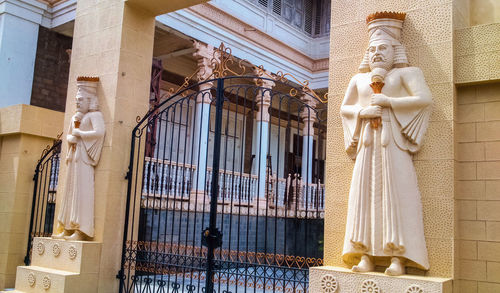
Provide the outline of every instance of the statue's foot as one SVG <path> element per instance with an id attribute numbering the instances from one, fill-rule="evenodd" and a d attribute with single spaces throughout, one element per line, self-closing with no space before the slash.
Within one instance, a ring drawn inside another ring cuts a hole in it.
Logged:
<path id="1" fill-rule="evenodd" d="M 393 276 L 397 276 L 405 274 L 405 267 L 400 258 L 396 257 L 393 257 L 391 260 L 391 265 L 385 270 L 385 274 L 388 275 Z"/>
<path id="2" fill-rule="evenodd" d="M 364 255 L 361 257 L 361 261 L 356 265 L 352 267 L 352 271 L 357 272 L 369 272 L 374 271 L 375 266 L 368 255 Z"/>
<path id="3" fill-rule="evenodd" d="M 63 230 L 63 232 L 56 234 L 51 235 L 52 239 L 66 239 L 64 238 L 71 235 L 71 231 L 67 230 Z"/>
<path id="4" fill-rule="evenodd" d="M 79 231 L 80 230 L 75 230 L 73 234 L 69 236 L 67 236 L 63 237 L 67 240 L 72 241 L 81 241 L 85 240 L 85 234 Z"/>

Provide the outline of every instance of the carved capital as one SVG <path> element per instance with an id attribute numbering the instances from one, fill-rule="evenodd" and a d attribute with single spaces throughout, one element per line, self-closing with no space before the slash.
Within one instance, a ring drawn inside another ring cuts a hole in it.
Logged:
<path id="1" fill-rule="evenodd" d="M 213 71 L 212 63 L 212 59 L 214 59 L 214 53 L 215 51 L 213 46 L 195 41 L 194 40 L 193 45 L 196 51 L 193 53 L 193 57 L 197 60 L 198 71 L 196 75 L 196 79 L 200 82 L 206 80 L 212 75 Z"/>
<path id="2" fill-rule="evenodd" d="M 303 135 L 314 135 L 314 130 L 313 125 L 317 118 L 317 114 L 315 110 L 318 103 L 318 101 L 312 94 L 308 92 L 303 92 L 305 93 L 301 96 L 301 100 L 306 105 L 299 114 L 300 118 L 301 118 L 303 123 L 304 123 L 302 131 L 303 131 Z"/>
<path id="3" fill-rule="evenodd" d="M 259 88 L 255 99 L 258 110 L 255 117 L 257 121 L 264 121 L 268 122 L 270 120 L 269 109 L 271 103 L 272 89 L 276 85 L 274 81 L 269 79 L 263 79 L 271 77 L 271 73 L 268 71 L 264 71 L 259 68 L 255 68 L 254 73 L 257 77 L 253 79 L 255 83 Z"/>

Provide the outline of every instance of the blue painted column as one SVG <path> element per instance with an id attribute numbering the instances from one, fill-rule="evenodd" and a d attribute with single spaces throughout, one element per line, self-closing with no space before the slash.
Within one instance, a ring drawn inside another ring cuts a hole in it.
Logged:
<path id="1" fill-rule="evenodd" d="M 197 166 L 195 181 L 196 191 L 204 191 L 206 184 L 206 172 L 207 162 L 208 140 L 210 117 L 210 103 L 198 102 L 196 104 L 194 124 L 194 137 L 193 135 L 194 143 L 194 162 Z M 210 89 L 200 92 L 199 96 L 203 96 L 203 99 L 211 99 Z"/>
<path id="2" fill-rule="evenodd" d="M 0 108 L 18 104 L 30 104 L 37 45 L 39 24 L 40 25 L 42 21 L 42 16 L 47 5 L 34 0 L 5 0 L 0 2 Z"/>
<path id="3" fill-rule="evenodd" d="M 253 166 L 254 174 L 258 175 L 257 195 L 260 201 L 259 205 L 265 203 L 266 193 L 266 176 L 267 158 L 270 140 L 269 133 L 270 135 L 270 118 L 269 109 L 271 102 L 272 88 L 276 85 L 272 80 L 256 78 L 254 81 L 259 87 L 255 100 L 258 109 L 255 116 L 256 126 L 254 132 L 253 142 L 255 142 L 253 152 L 255 156 L 255 160 Z M 258 76 L 262 77 L 263 73 L 260 71 L 253 72 Z M 270 76 L 270 73 L 266 73 Z"/>
<path id="4" fill-rule="evenodd" d="M 314 136 L 310 135 L 305 135 L 307 136 L 303 136 L 303 150 L 302 154 L 301 173 L 301 177 L 304 184 L 307 184 L 312 183 L 312 172 L 313 140 Z"/>
<path id="5" fill-rule="evenodd" d="M 266 186 L 266 175 L 267 157 L 269 146 L 269 121 L 256 121 L 256 129 L 254 137 L 257 146 L 255 156 L 254 169 L 256 170 L 255 174 L 258 175 L 258 198 L 265 198 Z M 259 115 L 259 113 L 256 114 Z"/>
<path id="6" fill-rule="evenodd" d="M 197 166 L 194 175 L 194 188 L 199 199 L 205 196 L 207 160 L 210 118 L 210 104 L 212 100 L 211 90 L 213 86 L 213 82 L 205 82 L 200 84 L 198 95 L 196 97 L 196 102 L 193 123 L 193 164 Z M 214 56 L 214 47 L 210 45 L 206 45 L 195 41 L 193 45 L 196 50 L 192 55 L 197 59 L 198 69 L 196 78 L 200 83 L 212 77 L 211 61 Z"/>
<path id="7" fill-rule="evenodd" d="M 313 163 L 313 154 L 314 129 L 313 125 L 316 120 L 317 116 L 315 109 L 317 102 L 316 98 L 311 94 L 306 92 L 301 98 L 305 105 L 303 109 L 300 114 L 303 124 L 302 134 L 303 142 L 302 154 L 301 171 L 301 179 L 303 184 L 308 184 L 313 183 L 312 173 Z"/>

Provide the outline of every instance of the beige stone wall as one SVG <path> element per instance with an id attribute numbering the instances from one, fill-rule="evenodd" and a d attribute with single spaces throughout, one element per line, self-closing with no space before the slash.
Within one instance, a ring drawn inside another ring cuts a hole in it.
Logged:
<path id="1" fill-rule="evenodd" d="M 458 87 L 457 92 L 458 101 L 457 148 L 458 163 L 457 174 L 457 188 L 456 195 L 458 206 L 458 211 L 460 270 L 460 285 L 462 293 L 477 292 L 481 293 L 492 292 L 500 292 L 500 81 L 492 84 Z"/>
<path id="2" fill-rule="evenodd" d="M 496 80 L 500 79 L 500 19 L 498 23 L 468 27 L 455 30 L 454 37 L 455 63 L 455 81 L 457 84 L 482 82 Z"/>
<path id="3" fill-rule="evenodd" d="M 454 143 L 453 139 L 454 119 L 453 50 L 453 7 L 452 2 L 444 1 L 423 0 L 392 1 L 388 0 L 371 1 L 332 0 L 329 105 L 326 177 L 335 179 L 326 182 L 327 196 L 325 222 L 325 265 L 344 266 L 341 260 L 342 246 L 344 239 L 348 194 L 352 172 L 353 162 L 345 155 L 341 121 L 338 113 L 345 90 L 351 77 L 356 73 L 367 45 L 367 34 L 365 18 L 369 13 L 386 10 L 407 12 L 407 18 L 403 28 L 402 41 L 407 48 L 410 64 L 421 68 L 432 92 L 435 104 L 424 146 L 419 154 L 414 157 L 424 209 L 424 225 L 431 266 L 428 276 L 453 277 L 455 266 L 453 258 L 455 252 L 454 203 Z"/>
<path id="4" fill-rule="evenodd" d="M 472 26 L 485 24 L 496 23 L 500 22 L 500 1 L 496 0 L 470 0 L 470 23 Z"/>
<path id="5" fill-rule="evenodd" d="M 17 265 L 22 265 L 26 253 L 33 188 L 33 177 L 36 165 L 44 148 L 48 145 L 52 145 L 53 141 L 62 130 L 63 113 L 28 105 L 15 105 L 0 109 L 0 290 L 14 286 L 16 269 Z"/>

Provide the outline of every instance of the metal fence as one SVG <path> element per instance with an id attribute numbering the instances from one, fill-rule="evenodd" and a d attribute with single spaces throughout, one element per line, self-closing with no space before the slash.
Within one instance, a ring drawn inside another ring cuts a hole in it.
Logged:
<path id="1" fill-rule="evenodd" d="M 35 168 L 35 173 L 33 178 L 34 182 L 30 222 L 29 235 L 26 255 L 24 261 L 25 265 L 29 265 L 31 260 L 32 241 L 34 237 L 47 237 L 52 235 L 56 198 L 56 193 L 58 181 L 61 146 L 61 140 L 57 139 L 52 146 L 49 146 L 42 151 L 42 155 Z"/>
<path id="2" fill-rule="evenodd" d="M 283 91 L 281 87 L 268 88 L 255 81 L 264 77 L 247 76 L 219 78 L 202 82 L 187 88 L 163 102 L 139 120 L 132 134 L 121 270 L 117 276 L 120 280 L 120 292 L 216 292 L 225 293 L 248 292 L 308 292 L 308 267 L 322 265 L 323 214 L 324 188 L 318 178 L 301 178 L 295 174 L 300 167 L 305 175 L 313 166 L 305 159 L 306 166 L 296 166 L 282 154 L 293 143 L 293 138 L 311 136 L 302 125 L 312 116 L 319 120 L 318 110 L 309 106 L 299 96 L 309 94 L 296 87 L 293 91 Z M 238 118 L 240 114 L 256 120 L 252 149 L 244 148 L 239 140 L 245 137 L 246 118 Z M 269 102 L 270 124 L 262 123 L 262 104 Z M 248 167 L 243 159 L 249 151 L 257 158 Z M 312 143 L 303 144 L 303 157 L 309 154 Z M 148 137 L 154 137 L 154 146 L 148 141 Z M 272 127 L 278 129 L 276 135 L 272 134 Z"/>

